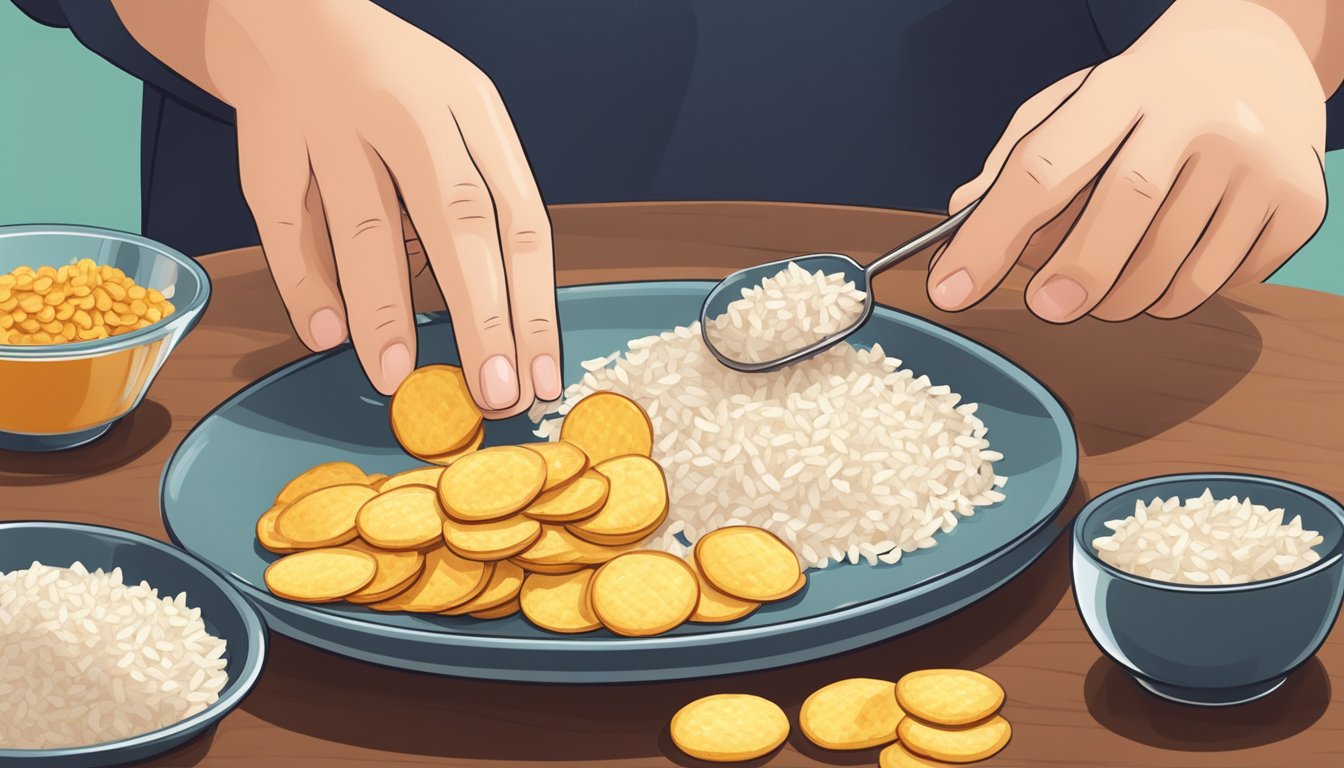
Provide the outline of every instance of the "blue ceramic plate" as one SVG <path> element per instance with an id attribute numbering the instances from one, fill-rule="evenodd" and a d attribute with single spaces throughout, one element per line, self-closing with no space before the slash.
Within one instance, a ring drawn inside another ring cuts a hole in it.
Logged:
<path id="1" fill-rule="evenodd" d="M 0 572 L 26 568 L 36 561 L 49 566 L 67 567 L 77 560 L 91 570 L 121 567 L 125 581 L 133 584 L 143 580 L 159 590 L 160 596 L 172 596 L 185 590 L 189 607 L 199 607 L 208 632 L 225 640 L 228 681 L 215 703 L 184 721 L 136 737 L 83 747 L 43 750 L 0 749 L 0 765 L 46 765 L 62 768 L 89 768 L 138 762 L 171 750 L 211 728 L 242 701 L 259 677 L 266 651 L 266 632 L 259 614 L 226 579 L 175 547 L 134 534 L 105 527 L 55 522 L 17 522 L 0 524 Z"/>
<path id="2" fill-rule="evenodd" d="M 303 605 L 276 598 L 264 589 L 263 570 L 275 558 L 254 541 L 254 522 L 287 479 L 321 461 L 351 460 L 370 472 L 393 473 L 417 464 L 399 450 L 387 421 L 387 402 L 368 385 L 348 347 L 302 360 L 248 387 L 205 418 L 180 446 L 164 473 L 161 492 L 165 523 L 172 537 L 190 552 L 230 574 L 261 609 L 272 629 L 307 643 L 354 658 L 399 668 L 478 678 L 562 682 L 644 681 L 725 674 L 780 666 L 839 653 L 907 632 L 948 614 L 995 589 L 1033 561 L 1060 531 L 1049 524 L 1064 502 L 1076 470 L 1076 440 L 1064 409 L 1043 386 L 1003 357 L 942 327 L 880 306 L 854 340 L 859 345 L 880 344 L 915 370 L 979 403 L 992 446 L 1006 455 L 995 471 L 1008 477 L 1005 501 L 964 520 L 935 547 L 908 555 L 892 566 L 845 565 L 811 573 L 808 587 L 789 600 L 765 607 L 743 621 L 720 625 L 685 625 L 659 638 L 629 639 L 602 631 L 576 636 L 550 635 L 518 617 L 489 621 L 455 617 L 384 614 L 342 604 Z M 692 322 L 712 284 L 698 281 L 611 284 L 560 289 L 559 298 L 567 383 L 583 375 L 578 362 L 624 348 L 628 340 Z M 420 330 L 420 363 L 457 362 L 450 324 L 442 318 L 426 319 Z M 534 441 L 527 417 L 487 424 L 486 445 Z"/>

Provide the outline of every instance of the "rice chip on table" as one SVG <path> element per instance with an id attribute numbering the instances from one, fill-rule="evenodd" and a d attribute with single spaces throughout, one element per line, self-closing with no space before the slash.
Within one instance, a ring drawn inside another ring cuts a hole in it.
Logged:
<path id="1" fill-rule="evenodd" d="M 602 626 L 589 601 L 590 582 L 594 574 L 592 569 L 586 568 L 571 574 L 551 575 L 532 573 L 526 576 L 519 595 L 520 608 L 525 617 L 536 626 L 549 631 L 569 634 L 593 631 Z"/>
<path id="2" fill-rule="evenodd" d="M 277 533 L 298 548 L 317 548 L 335 546 L 353 540 L 357 534 L 356 520 L 360 507 L 377 495 L 376 491 L 366 485 L 347 484 L 321 488 L 298 498 L 279 513 L 275 523 Z"/>
<path id="3" fill-rule="evenodd" d="M 439 530 L 448 547 L 462 557 L 479 560 L 503 560 L 519 554 L 531 547 L 541 537 L 542 527 L 536 520 L 520 515 L 515 515 L 509 518 L 477 523 L 463 523 L 450 518 L 442 522 Z"/>
<path id="4" fill-rule="evenodd" d="M 869 678 L 852 678 L 829 684 L 816 691 L 805 700 L 799 714 L 799 724 L 807 738 L 820 747 L 837 750 L 859 750 L 888 744 L 897 740 L 897 727 L 905 715 L 895 698 L 895 684 L 889 681 Z"/>
<path id="5" fill-rule="evenodd" d="M 933 761 L 911 752 L 898 742 L 883 749 L 879 755 L 879 768 L 942 768 L 945 764 L 937 761 Z"/>
<path id="6" fill-rule="evenodd" d="M 458 615 L 473 614 L 497 608 L 517 600 L 526 572 L 516 564 L 506 561 L 496 562 L 489 582 L 481 593 L 466 603 L 442 612 L 445 615 Z"/>
<path id="7" fill-rule="evenodd" d="M 376 560 L 368 553 L 346 548 L 322 548 L 304 551 L 284 556 L 269 565 L 264 574 L 265 583 L 271 592 L 283 598 L 301 602 L 332 602 L 360 590 L 372 580 L 376 573 Z"/>
<path id="8" fill-rule="evenodd" d="M 998 711 L 1005 701 L 1005 693 L 1002 687 L 990 677 L 972 670 L 956 669 L 926 669 L 907 673 L 896 683 L 896 699 L 906 712 L 928 723 L 953 727 L 973 724 L 986 719 Z"/>
<path id="9" fill-rule="evenodd" d="M 467 602 L 484 590 L 493 573 L 493 564 L 461 558 L 443 546 L 425 554 L 424 569 L 414 585 L 389 600 L 369 605 L 376 610 L 427 613 L 440 613 Z"/>
<path id="10" fill-rule="evenodd" d="M 524 508 L 538 496 L 546 478 L 545 460 L 537 453 L 518 446 L 498 446 L 470 454 L 449 466 L 440 478 L 438 489 L 441 502 L 448 515 L 463 522 L 483 522 L 506 517 Z"/>
<path id="11" fill-rule="evenodd" d="M 368 476 L 357 466 L 349 462 L 337 461 L 317 465 L 295 477 L 284 486 L 275 498 L 275 505 L 287 505 L 302 496 L 319 489 L 336 485 L 357 484 L 368 484 Z"/>
<path id="12" fill-rule="evenodd" d="M 737 599 L 758 602 L 770 602 L 785 599 L 801 589 L 806 582 L 796 555 L 783 541 L 768 531 L 750 526 L 739 525 L 722 528 L 708 533 L 695 543 L 693 554 L 699 570 L 715 589 Z"/>
<path id="13" fill-rule="evenodd" d="M 897 729 L 900 741 L 911 752 L 946 763 L 968 763 L 987 759 L 1002 750 L 1011 739 L 1011 726 L 1005 718 L 996 715 L 990 719 L 975 725 L 956 728 L 944 728 L 926 723 L 915 717 L 907 717 L 901 721 Z"/>
<path id="14" fill-rule="evenodd" d="M 383 493 L 409 485 L 418 485 L 437 489 L 439 480 L 444 470 L 442 466 L 426 466 L 400 472 L 388 478 L 378 490 Z"/>
<path id="15" fill-rule="evenodd" d="M 403 381 L 391 399 L 389 417 L 392 429 L 398 441 L 407 452 L 416 456 L 438 456 L 460 450 L 470 443 L 482 426 L 483 416 L 472 400 L 463 372 L 458 366 L 431 365 L 416 369 Z"/>
<path id="16" fill-rule="evenodd" d="M 670 735 L 677 747 L 692 757 L 713 762 L 733 762 L 750 760 L 768 755 L 783 744 L 789 733 L 789 720 L 781 708 L 767 699 L 747 694 L 716 694 L 699 699 L 682 707 L 673 717 L 670 726 Z"/>
<path id="17" fill-rule="evenodd" d="M 634 543 L 645 538 L 657 528 L 667 516 L 668 508 L 667 485 L 662 469 L 649 458 L 637 455 L 627 455 L 596 464 L 594 470 L 605 477 L 609 484 L 608 496 L 602 508 L 594 515 L 570 524 L 567 528 L 578 537 L 598 544 L 615 545 Z"/>
<path id="18" fill-rule="evenodd" d="M 365 552 L 374 558 L 376 566 L 375 576 L 366 586 L 344 597 L 348 603 L 364 604 L 384 601 L 409 588 L 418 578 L 424 567 L 425 558 L 423 554 L 417 551 L 389 551 L 372 546 L 357 539 L 343 547 Z"/>
<path id="19" fill-rule="evenodd" d="M 590 468 L 564 486 L 541 494 L 523 511 L 526 515 L 543 522 L 576 522 L 592 516 L 602 509 L 608 498 L 610 485 L 605 476 Z"/>
<path id="20" fill-rule="evenodd" d="M 547 478 L 542 489 L 543 494 L 565 486 L 585 472 L 590 466 L 589 457 L 574 444 L 562 441 L 556 442 L 531 443 L 521 446 L 540 454 L 547 463 Z"/>
<path id="21" fill-rule="evenodd" d="M 377 547 L 394 550 L 419 548 L 436 542 L 441 538 L 445 516 L 440 509 L 437 490 L 420 486 L 405 486 L 381 493 L 363 504 L 357 515 L 356 528 L 361 538 Z"/>
<path id="22" fill-rule="evenodd" d="M 651 456 L 654 431 L 648 415 L 638 403 L 623 395 L 611 392 L 598 392 L 582 399 L 570 411 L 565 426 L 561 426 L 560 439 L 576 446 L 584 452 L 593 466 L 616 457 L 630 455 Z"/>
<path id="23" fill-rule="evenodd" d="M 599 568 L 590 587 L 592 607 L 601 623 L 614 633 L 636 637 L 656 635 L 674 628 L 685 622 L 695 610 L 699 596 L 696 574 L 684 560 L 662 552 L 636 551 L 620 555 Z"/>

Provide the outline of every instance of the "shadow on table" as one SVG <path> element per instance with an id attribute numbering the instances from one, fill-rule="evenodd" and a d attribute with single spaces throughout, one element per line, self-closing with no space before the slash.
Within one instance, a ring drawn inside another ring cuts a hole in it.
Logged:
<path id="1" fill-rule="evenodd" d="M 172 418 L 167 409 L 156 401 L 146 399 L 133 411 L 101 438 L 87 445 L 64 451 L 45 453 L 32 453 L 0 451 L 0 487 L 34 486 L 61 483 L 105 473 L 127 464 L 149 451 L 165 437 L 172 425 Z"/>
<path id="2" fill-rule="evenodd" d="M 1261 700 L 1229 708 L 1205 708 L 1179 704 L 1161 699 L 1141 689 L 1123 669 L 1107 658 L 1101 656 L 1086 675 L 1084 690 L 1088 710 L 1098 723 L 1120 736 L 1154 747 L 1183 751 L 1220 751 L 1241 749 L 1275 743 L 1308 729 L 1326 712 L 1331 700 L 1330 676 L 1316 657 L 1293 673 L 1278 690 Z"/>
<path id="3" fill-rule="evenodd" d="M 435 677 L 362 664 L 275 635 L 263 677 L 241 708 L 279 727 L 329 741 L 373 749 L 462 759 L 588 761 L 662 755 L 684 765 L 700 765 L 672 747 L 666 730 L 671 717 L 684 703 L 709 694 L 727 692 L 753 693 L 779 703 L 796 723 L 798 707 L 813 690 L 836 680 L 859 675 L 894 679 L 912 669 L 934 666 L 979 667 L 994 660 L 1032 633 L 1058 605 L 1068 586 L 1068 538 L 1062 536 L 1038 561 L 990 597 L 914 633 L 831 658 L 777 670 L 721 678 L 641 684 L 588 686 L 511 683 Z M 796 730 L 787 748 L 831 763 L 844 764 L 849 756 L 814 749 Z M 1083 500 L 1076 487 L 1059 524 L 1065 527 Z M 873 764 L 876 752 L 861 755 Z"/>

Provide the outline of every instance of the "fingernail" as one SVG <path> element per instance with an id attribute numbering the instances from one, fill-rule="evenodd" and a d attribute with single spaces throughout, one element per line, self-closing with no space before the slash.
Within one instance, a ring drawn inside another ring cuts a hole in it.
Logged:
<path id="1" fill-rule="evenodd" d="M 966 302 L 973 289 L 973 283 L 968 271 L 962 268 L 945 278 L 934 287 L 931 297 L 938 306 L 945 309 L 956 309 Z"/>
<path id="2" fill-rule="evenodd" d="M 314 313 L 311 317 L 309 323 L 310 336 L 319 351 L 329 349 L 341 343 L 345 337 L 345 328 L 339 316 L 331 308 L 323 308 Z"/>
<path id="3" fill-rule="evenodd" d="M 1056 275 L 1047 280 L 1031 298 L 1031 307 L 1036 314 L 1047 320 L 1059 322 L 1067 320 L 1087 299 L 1087 292 L 1077 281 L 1062 275 Z"/>
<path id="4" fill-rule="evenodd" d="M 532 374 L 535 392 L 538 398 L 545 400 L 555 400 L 562 394 L 561 378 L 556 361 L 551 355 L 541 355 L 533 359 L 532 368 Z"/>
<path id="5" fill-rule="evenodd" d="M 383 352 L 380 359 L 382 380 L 388 390 L 394 391 L 399 385 L 412 371 L 413 363 L 407 345 L 401 342 L 397 342 L 387 347 Z"/>
<path id="6" fill-rule="evenodd" d="M 490 358 L 483 364 L 480 374 L 481 389 L 487 407 L 496 410 L 507 408 L 517 403 L 519 396 L 519 384 L 515 370 L 511 362 L 501 354 Z"/>

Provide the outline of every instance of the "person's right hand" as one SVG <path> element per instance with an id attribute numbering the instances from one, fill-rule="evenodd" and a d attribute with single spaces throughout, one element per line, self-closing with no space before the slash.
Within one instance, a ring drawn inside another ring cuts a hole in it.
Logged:
<path id="1" fill-rule="evenodd" d="M 556 318 L 551 232 L 547 213 L 505 106 L 489 78 L 460 54 L 395 16 L 367 2 L 203 0 L 174 4 L 115 0 L 124 24 L 147 50 L 236 109 L 242 189 L 257 223 L 267 261 L 299 337 L 314 350 L 328 349 L 350 338 L 374 387 L 390 395 L 415 365 L 417 350 L 404 227 L 400 208 L 403 201 L 452 315 L 464 372 L 473 396 L 488 418 L 501 418 L 526 410 L 536 396 L 550 401 L 561 394 L 559 337 Z M 195 53 L 182 26 L 201 28 Z M 181 16 L 181 26 L 164 18 Z"/>

